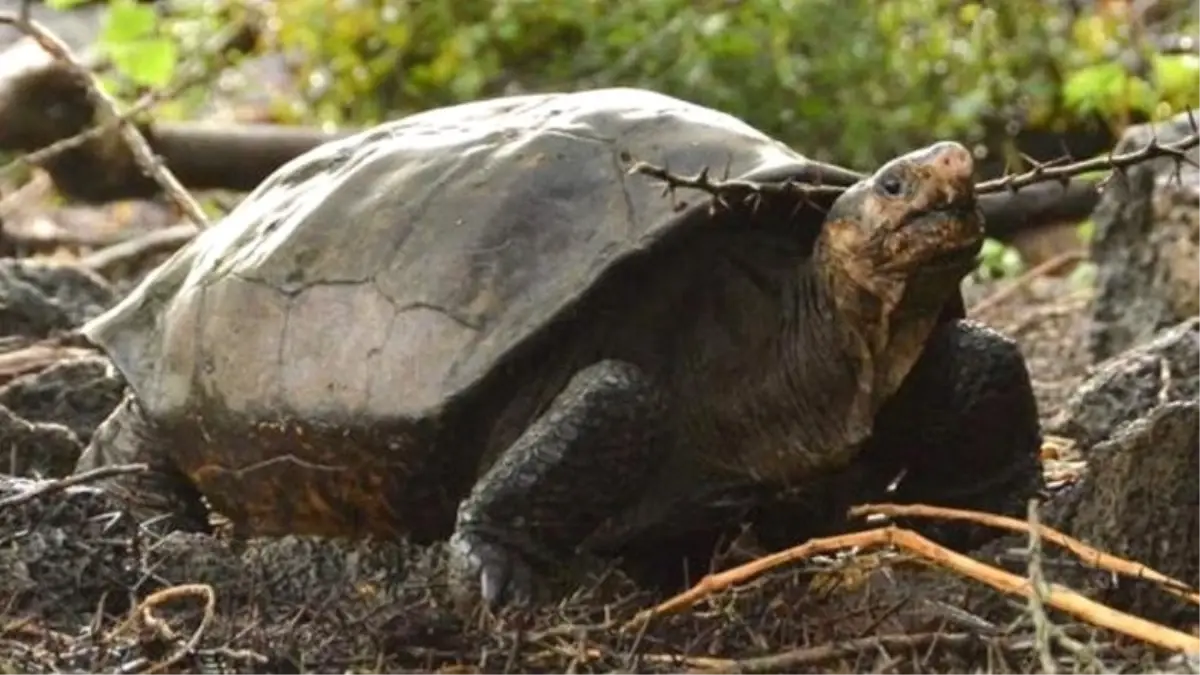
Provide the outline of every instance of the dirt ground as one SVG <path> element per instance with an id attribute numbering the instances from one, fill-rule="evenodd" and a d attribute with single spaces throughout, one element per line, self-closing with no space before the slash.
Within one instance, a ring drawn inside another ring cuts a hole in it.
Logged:
<path id="1" fill-rule="evenodd" d="M 0 582 L 0 672 L 303 672 L 1045 672 L 1035 617 L 997 594 L 993 602 L 1012 618 L 1006 625 L 960 610 L 954 595 L 913 597 L 902 592 L 907 574 L 952 576 L 897 557 L 863 553 L 809 559 L 719 594 L 690 610 L 623 631 L 625 621 L 662 598 L 607 570 L 559 605 L 495 616 L 456 611 L 437 579 L 441 553 L 394 542 L 340 542 L 303 538 L 241 542 L 223 536 L 163 535 L 131 519 L 107 494 L 86 484 L 32 495 L 31 486 L 9 476 L 0 491 Z M 55 338 L 100 311 L 129 286 L 132 269 L 106 268 L 107 279 L 61 251 L 0 260 L 0 436 L 4 440 L 1 472 L 20 477 L 63 477 L 103 417 L 118 403 L 123 387 L 102 356 L 81 345 Z M 1014 286 L 1011 280 L 967 284 L 968 305 L 987 307 L 976 316 L 1017 339 L 1027 356 L 1043 418 L 1048 424 L 1090 371 L 1084 333 L 1092 286 L 1070 265 Z M 1057 617 L 1060 641 L 1056 668 L 1087 672 L 1196 672 L 1195 665 L 1085 624 Z M 1068 443 L 1049 440 L 1044 462 L 1051 489 L 1072 482 L 1084 464 Z M 950 579 L 956 593 L 992 593 L 980 585 Z"/>

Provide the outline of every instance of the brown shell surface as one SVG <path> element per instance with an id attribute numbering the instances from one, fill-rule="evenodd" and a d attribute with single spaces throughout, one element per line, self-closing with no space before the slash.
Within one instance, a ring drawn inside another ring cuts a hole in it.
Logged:
<path id="1" fill-rule="evenodd" d="M 442 532 L 474 470 L 468 458 L 429 451 L 443 410 L 485 378 L 494 366 L 561 314 L 621 259 L 647 250 L 678 225 L 705 219 L 685 218 L 655 180 L 628 171 L 640 159 L 684 173 L 728 168 L 731 177 L 789 176 L 814 164 L 731 116 L 643 89 L 608 89 L 494 99 L 417 114 L 315 149 L 284 166 L 224 218 L 167 261 L 120 303 L 84 327 L 85 334 L 108 352 L 153 420 L 172 433 L 156 450 L 167 453 L 220 511 L 250 530 L 265 533 Z M 700 209 L 707 202 L 690 193 L 678 196 Z"/>

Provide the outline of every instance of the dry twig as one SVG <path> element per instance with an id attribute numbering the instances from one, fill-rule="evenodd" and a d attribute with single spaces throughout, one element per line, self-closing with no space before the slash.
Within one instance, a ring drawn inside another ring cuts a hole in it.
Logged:
<path id="1" fill-rule="evenodd" d="M 194 239 L 199 232 L 194 225 L 185 222 L 167 228 L 152 230 L 143 234 L 111 245 L 87 254 L 80 259 L 80 266 L 101 273 L 107 272 L 110 268 L 156 254 L 172 251 Z"/>
<path id="2" fill-rule="evenodd" d="M 1200 595 L 1183 582 L 1170 577 L 1144 565 L 1102 552 L 1076 539 L 1047 526 L 1038 523 L 1039 536 L 1043 539 L 1070 551 L 1088 566 L 1131 577 L 1156 582 L 1165 591 L 1193 604 L 1200 605 Z M 872 513 L 892 517 L 919 517 L 972 522 L 1013 532 L 1029 534 L 1031 525 L 1027 522 L 1004 516 L 961 509 L 914 504 L 864 504 L 850 509 L 850 517 L 862 517 Z"/>
<path id="3" fill-rule="evenodd" d="M 142 170 L 155 180 L 185 214 L 200 228 L 207 227 L 207 219 L 202 209 L 171 172 L 155 155 L 147 140 L 122 112 L 118 103 L 104 91 L 95 78 L 71 51 L 70 47 L 47 28 L 29 17 L 10 12 L 0 12 L 0 25 L 10 25 L 35 40 L 48 54 L 63 63 L 85 83 L 89 95 L 99 111 L 111 121 L 115 120 L 119 131 Z"/>
<path id="4" fill-rule="evenodd" d="M 997 291 L 983 298 L 970 308 L 970 313 L 974 316 L 978 316 L 1000 305 L 1013 297 L 1021 290 L 1027 287 L 1037 279 L 1053 274 L 1085 258 L 1085 251 L 1075 249 L 1058 254 L 1030 269 L 1013 280 Z"/>
<path id="5" fill-rule="evenodd" d="M 208 627 L 215 617 L 216 598 L 213 588 L 206 584 L 186 584 L 160 590 L 146 597 L 132 612 L 132 616 L 114 630 L 114 634 L 118 634 L 131 627 L 136 623 L 142 625 L 157 623 L 150 611 L 154 607 L 189 596 L 201 596 L 204 600 L 203 615 L 198 626 L 186 643 L 164 659 L 140 671 L 147 673 L 157 673 L 176 663 L 194 650 Z"/>
<path id="6" fill-rule="evenodd" d="M 945 548 L 914 532 L 890 525 L 882 528 L 832 537 L 815 539 L 797 546 L 722 572 L 708 575 L 690 589 L 638 614 L 622 627 L 627 630 L 660 615 L 681 611 L 714 593 L 744 582 L 778 566 L 803 559 L 815 554 L 832 551 L 852 546 L 862 547 L 897 546 L 930 562 L 987 585 L 1003 593 L 1028 598 L 1034 592 L 1028 580 Z M 1089 599 L 1065 587 L 1053 585 L 1047 589 L 1046 604 L 1097 626 L 1109 629 L 1162 648 L 1179 652 L 1200 651 L 1200 638 L 1117 610 Z"/>
<path id="7" fill-rule="evenodd" d="M 12 507 L 52 494 L 59 492 L 71 487 L 105 479 L 113 476 L 143 472 L 149 468 L 144 464 L 126 464 L 105 466 L 58 479 L 40 482 L 36 487 L 21 493 L 0 499 L 0 509 Z"/>
<path id="8" fill-rule="evenodd" d="M 882 635 L 864 637 L 814 646 L 793 649 L 765 656 L 740 659 L 708 659 L 706 663 L 696 668 L 699 672 L 746 673 L 771 673 L 786 672 L 801 666 L 809 666 L 836 659 L 872 651 L 884 651 L 913 649 L 934 643 L 953 644 L 963 644 L 979 639 L 967 633 L 948 633 L 927 632 L 923 633 Z"/>
<path id="9" fill-rule="evenodd" d="M 1054 660 L 1050 642 L 1056 628 L 1045 611 L 1045 602 L 1049 592 L 1049 588 L 1044 577 L 1041 565 L 1042 550 L 1039 533 L 1040 527 L 1037 517 L 1037 499 L 1031 499 L 1028 504 L 1029 524 L 1029 558 L 1027 568 L 1031 590 L 1028 605 L 1035 631 L 1034 644 L 1043 672 L 1049 675 L 1057 672 L 1057 665 Z"/>

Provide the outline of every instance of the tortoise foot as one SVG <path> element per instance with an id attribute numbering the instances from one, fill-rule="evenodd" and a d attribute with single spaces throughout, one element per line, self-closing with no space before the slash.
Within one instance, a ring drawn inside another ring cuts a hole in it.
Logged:
<path id="1" fill-rule="evenodd" d="M 575 551 L 606 519 L 618 517 L 640 497 L 642 489 L 663 456 L 657 443 L 663 408 L 659 391 L 646 375 L 629 363 L 602 360 L 577 372 L 541 416 L 535 419 L 487 471 L 460 505 L 451 547 L 461 577 L 478 577 L 484 599 L 493 604 L 523 592 L 528 600 L 532 576 L 528 564 L 536 565 L 538 573 L 548 576 L 574 558 Z"/>
<path id="2" fill-rule="evenodd" d="M 451 581 L 459 597 L 479 597 L 490 608 L 527 605 L 532 599 L 534 590 L 533 572 L 524 555 L 511 546 L 507 546 L 481 533 L 461 530 L 455 532 L 449 542 Z"/>
<path id="3" fill-rule="evenodd" d="M 141 404 L 129 393 L 117 407 L 94 432 L 91 441 L 78 460 L 75 469 L 77 474 L 113 465 L 128 464 L 145 464 L 145 471 L 118 475 L 98 483 L 123 500 L 136 518 L 151 523 L 157 531 L 210 532 L 209 511 L 195 485 L 183 474 L 164 450 L 164 446 L 168 441 L 160 436 L 155 425 L 146 419 Z"/>

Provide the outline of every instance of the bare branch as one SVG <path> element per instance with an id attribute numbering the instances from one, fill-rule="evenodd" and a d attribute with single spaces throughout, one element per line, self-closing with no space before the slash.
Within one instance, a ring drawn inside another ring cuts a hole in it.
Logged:
<path id="1" fill-rule="evenodd" d="M 115 99 L 105 92 L 96 79 L 80 62 L 67 44 L 38 22 L 22 13 L 0 12 L 0 25 L 10 25 L 34 39 L 48 54 L 69 67 L 86 85 L 89 95 L 101 113 L 116 121 L 119 131 L 142 170 L 152 177 L 189 218 L 200 228 L 207 227 L 208 221 L 201 207 L 153 152 L 148 142 L 135 126 L 126 119 Z"/>

